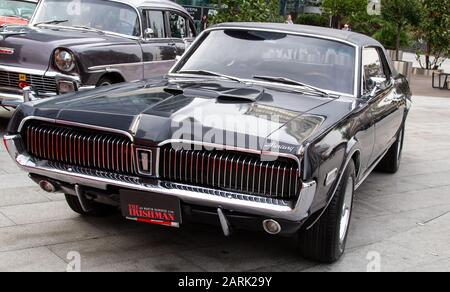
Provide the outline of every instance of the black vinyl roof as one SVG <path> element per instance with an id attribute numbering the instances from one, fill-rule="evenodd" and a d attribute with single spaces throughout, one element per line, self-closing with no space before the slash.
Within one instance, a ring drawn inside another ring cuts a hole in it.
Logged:
<path id="1" fill-rule="evenodd" d="M 231 28 L 239 28 L 269 30 L 273 30 L 282 31 L 288 33 L 298 33 L 325 37 L 329 38 L 333 38 L 349 42 L 360 47 L 365 46 L 382 46 L 379 42 L 372 38 L 362 34 L 340 30 L 321 27 L 302 25 L 289 24 L 273 23 L 225 23 L 214 26 L 214 28 L 230 27 Z"/>

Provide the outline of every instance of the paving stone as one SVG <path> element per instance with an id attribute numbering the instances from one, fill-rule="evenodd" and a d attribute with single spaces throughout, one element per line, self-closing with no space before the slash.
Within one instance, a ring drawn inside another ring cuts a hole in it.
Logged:
<path id="1" fill-rule="evenodd" d="M 5 207 L 0 207 L 0 212 L 9 218 L 17 224 L 26 224 L 43 222 L 48 221 L 54 221 L 58 220 L 67 219 L 79 217 L 79 215 L 70 210 L 66 202 L 49 202 L 33 204 L 28 204 Z"/>
<path id="2" fill-rule="evenodd" d="M 67 264 L 60 258 L 44 247 L 35 248 L 5 252 L 0 252 L 0 272 L 44 272 L 59 271 L 61 272 L 66 270 Z"/>

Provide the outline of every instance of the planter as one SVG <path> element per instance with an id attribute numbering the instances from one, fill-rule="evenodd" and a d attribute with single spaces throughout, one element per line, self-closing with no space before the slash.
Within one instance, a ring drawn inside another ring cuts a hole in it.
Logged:
<path id="1" fill-rule="evenodd" d="M 396 55 L 396 51 L 394 50 L 387 50 L 388 54 L 390 57 L 392 61 L 402 61 L 403 60 L 403 56 L 404 52 L 401 50 L 399 50 L 399 59 L 397 60 Z"/>
<path id="2" fill-rule="evenodd" d="M 406 77 L 408 81 L 410 81 L 412 74 L 413 68 L 413 64 L 412 62 L 398 61 L 393 61 L 394 68 L 401 74 Z"/>
<path id="3" fill-rule="evenodd" d="M 413 68 L 412 73 L 413 74 L 419 76 L 431 77 L 433 74 L 434 73 L 441 73 L 444 71 L 442 70 L 431 70 L 420 68 Z"/>

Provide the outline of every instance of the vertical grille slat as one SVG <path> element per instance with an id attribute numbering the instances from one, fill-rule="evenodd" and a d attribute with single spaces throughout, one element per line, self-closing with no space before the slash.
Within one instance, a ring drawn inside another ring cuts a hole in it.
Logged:
<path id="1" fill-rule="evenodd" d="M 97 133 L 81 129 L 74 129 L 66 127 L 49 124 L 40 123 L 30 123 L 25 126 L 23 133 L 25 147 L 30 155 L 39 159 L 70 164 L 70 165 L 93 168 L 106 171 L 112 171 L 124 174 L 137 175 L 134 156 L 134 149 L 131 141 L 124 137 L 106 133 Z"/>
<path id="2" fill-rule="evenodd" d="M 183 183 L 187 183 L 212 188 L 216 188 L 274 198 L 292 199 L 296 197 L 298 192 L 299 170 L 296 162 L 287 159 L 274 161 L 261 161 L 259 157 L 236 152 L 176 149 L 169 147 L 163 147 L 160 152 L 160 169 L 161 179 Z"/>

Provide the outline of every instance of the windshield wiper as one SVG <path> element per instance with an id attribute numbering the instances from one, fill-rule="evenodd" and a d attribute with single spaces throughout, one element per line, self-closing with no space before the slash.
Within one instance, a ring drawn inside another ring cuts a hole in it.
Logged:
<path id="1" fill-rule="evenodd" d="M 254 79 L 257 79 L 267 81 L 280 83 L 290 85 L 294 85 L 304 87 L 322 95 L 326 97 L 331 97 L 329 93 L 321 89 L 305 83 L 287 78 L 283 77 L 265 76 L 253 76 Z"/>
<path id="2" fill-rule="evenodd" d="M 66 19 L 64 20 L 51 20 L 40 22 L 33 25 L 36 26 L 48 24 L 58 24 L 67 22 L 70 21 Z"/>
<path id="3" fill-rule="evenodd" d="M 76 28 L 83 29 L 95 32 L 102 34 L 105 34 L 104 31 L 103 31 L 99 29 L 93 28 L 88 26 L 76 25 L 77 26 L 73 26 L 71 27 Z"/>
<path id="4" fill-rule="evenodd" d="M 181 74 L 190 74 L 208 76 L 221 77 L 223 78 L 245 84 L 246 82 L 236 77 L 230 76 L 215 72 L 211 71 L 203 70 L 182 70 L 184 71 L 179 71 L 176 73 Z"/>

